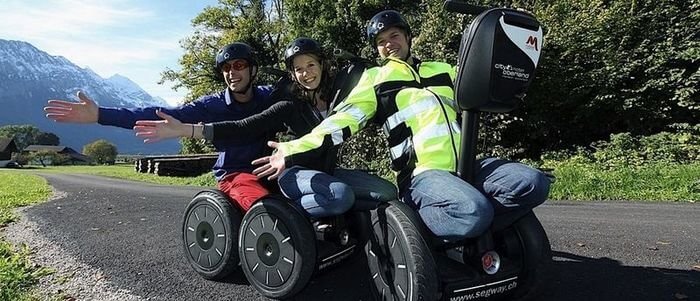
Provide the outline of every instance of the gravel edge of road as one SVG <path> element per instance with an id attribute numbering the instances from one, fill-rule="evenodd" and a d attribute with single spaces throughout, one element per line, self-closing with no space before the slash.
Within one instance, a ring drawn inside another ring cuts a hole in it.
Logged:
<path id="1" fill-rule="evenodd" d="M 52 269 L 56 272 L 40 278 L 39 284 L 35 287 L 39 298 L 43 300 L 55 300 L 59 298 L 66 300 L 133 301 L 146 300 L 126 290 L 117 288 L 108 280 L 100 269 L 92 267 L 71 256 L 62 248 L 43 236 L 39 224 L 28 219 L 24 211 L 29 207 L 23 207 L 14 211 L 20 217 L 16 221 L 8 225 L 0 233 L 8 241 L 16 245 L 24 243 L 29 246 L 32 251 L 30 259 L 33 264 Z M 46 202 L 50 202 L 57 199 L 65 198 L 68 194 L 52 187 L 53 194 Z"/>

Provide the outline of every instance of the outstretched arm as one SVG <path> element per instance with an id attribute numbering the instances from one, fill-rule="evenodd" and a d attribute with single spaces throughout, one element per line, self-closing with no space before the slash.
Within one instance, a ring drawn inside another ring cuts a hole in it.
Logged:
<path id="1" fill-rule="evenodd" d="M 137 120 L 133 129 L 136 133 L 136 136 L 144 139 L 144 143 L 151 143 L 166 139 L 181 137 L 186 138 L 203 138 L 211 141 L 215 141 L 236 138 L 247 138 L 258 137 L 272 131 L 280 130 L 285 122 L 290 118 L 298 118 L 297 114 L 291 101 L 281 101 L 262 112 L 241 120 L 217 122 L 204 125 L 200 124 L 183 123 L 174 117 L 161 111 L 156 111 L 156 114 L 163 120 Z M 209 127 L 210 131 L 205 135 L 205 127 Z"/>
<path id="2" fill-rule="evenodd" d="M 181 137 L 199 138 L 203 138 L 203 130 L 204 126 L 200 124 L 183 123 L 171 116 L 161 111 L 156 111 L 156 114 L 164 120 L 138 120 L 133 128 L 136 133 L 135 135 L 144 139 L 144 143 L 151 143 L 166 139 Z"/>
<path id="3" fill-rule="evenodd" d="M 46 117 L 57 122 L 82 123 L 96 123 L 98 120 L 98 116 L 99 108 L 96 103 L 92 100 L 82 91 L 78 91 L 77 94 L 79 101 L 75 102 L 62 100 L 49 100 L 46 107 L 43 108 L 46 113 Z"/>
<path id="4" fill-rule="evenodd" d="M 290 119 L 297 118 L 301 118 L 300 114 L 295 107 L 292 100 L 284 100 L 276 103 L 259 113 L 240 120 L 217 122 L 211 124 L 213 128 L 211 139 L 214 141 L 235 138 L 252 138 L 259 137 L 267 133 L 282 131 Z"/>

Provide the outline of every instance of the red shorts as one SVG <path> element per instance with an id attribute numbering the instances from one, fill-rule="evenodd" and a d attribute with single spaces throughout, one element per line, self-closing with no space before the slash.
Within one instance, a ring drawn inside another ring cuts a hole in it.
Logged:
<path id="1" fill-rule="evenodd" d="M 259 199 L 269 194 L 270 192 L 262 183 L 258 177 L 249 173 L 239 172 L 235 172 L 225 176 L 222 180 L 218 182 L 218 188 L 232 199 L 233 205 L 237 205 L 245 212 Z"/>

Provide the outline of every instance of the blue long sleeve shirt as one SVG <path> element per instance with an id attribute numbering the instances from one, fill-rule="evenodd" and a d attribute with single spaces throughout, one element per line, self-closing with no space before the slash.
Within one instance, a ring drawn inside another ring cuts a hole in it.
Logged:
<path id="1" fill-rule="evenodd" d="M 244 103 L 237 102 L 229 94 L 227 89 L 215 94 L 204 96 L 195 101 L 176 108 L 147 107 L 143 108 L 99 108 L 98 123 L 102 125 L 116 126 L 128 129 L 132 129 L 137 120 L 161 120 L 156 114 L 157 109 L 163 111 L 184 123 L 208 123 L 226 121 L 239 120 L 261 112 L 274 103 L 276 99 L 272 97 L 272 86 L 254 86 L 253 91 L 254 95 L 251 101 Z M 230 172 L 252 172 L 253 168 L 251 161 L 262 156 L 269 155 L 271 151 L 265 144 L 277 130 L 262 133 L 260 137 L 247 137 L 224 139 L 214 141 L 214 145 L 219 153 L 218 158 L 212 169 L 218 182 Z"/>

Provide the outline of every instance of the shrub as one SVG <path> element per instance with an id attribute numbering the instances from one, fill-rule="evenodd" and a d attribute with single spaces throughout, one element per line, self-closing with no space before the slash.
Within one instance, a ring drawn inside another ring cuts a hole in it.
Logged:
<path id="1" fill-rule="evenodd" d="M 88 144 L 83 147 L 83 153 L 88 156 L 89 156 L 98 164 L 114 164 L 116 157 L 118 153 L 115 145 L 103 139 L 100 139 Z"/>

